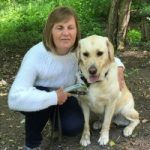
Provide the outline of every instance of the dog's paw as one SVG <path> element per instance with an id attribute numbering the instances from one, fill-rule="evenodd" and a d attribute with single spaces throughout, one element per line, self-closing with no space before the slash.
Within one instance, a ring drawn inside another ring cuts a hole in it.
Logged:
<path id="1" fill-rule="evenodd" d="M 89 145 L 90 143 L 91 145 L 90 139 L 90 135 L 85 134 L 83 135 L 82 136 L 82 137 L 80 141 L 80 144 L 85 147 Z"/>
<path id="2" fill-rule="evenodd" d="M 101 135 L 98 141 L 99 144 L 102 145 L 106 145 L 109 141 L 109 136 L 105 135 L 101 136 L 103 135 Z"/>
<path id="3" fill-rule="evenodd" d="M 100 129 L 102 127 L 102 123 L 101 125 L 100 121 L 95 121 L 93 124 L 93 129 L 96 130 Z"/>
<path id="4" fill-rule="evenodd" d="M 124 128 L 123 133 L 125 137 L 127 137 L 131 135 L 133 131 L 133 129 L 132 128 L 127 126 L 127 127 Z"/>

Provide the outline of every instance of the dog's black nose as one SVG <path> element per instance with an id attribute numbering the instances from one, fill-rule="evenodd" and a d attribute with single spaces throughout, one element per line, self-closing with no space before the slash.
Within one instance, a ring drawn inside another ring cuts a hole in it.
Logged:
<path id="1" fill-rule="evenodd" d="M 97 68 L 95 66 L 91 66 L 88 70 L 91 75 L 95 75 L 97 72 Z"/>

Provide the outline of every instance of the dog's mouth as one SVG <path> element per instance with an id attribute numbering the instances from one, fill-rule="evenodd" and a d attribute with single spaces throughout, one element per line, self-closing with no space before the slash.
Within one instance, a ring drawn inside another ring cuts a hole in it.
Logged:
<path id="1" fill-rule="evenodd" d="M 99 81 L 99 75 L 90 75 L 89 77 L 89 81 L 87 82 L 91 83 L 94 83 L 98 81 Z"/>
<path id="2" fill-rule="evenodd" d="M 88 80 L 89 83 L 94 83 L 98 81 L 99 80 L 100 74 L 99 74 L 96 66 L 95 65 L 91 65 L 88 69 L 88 75 L 89 73 Z"/>

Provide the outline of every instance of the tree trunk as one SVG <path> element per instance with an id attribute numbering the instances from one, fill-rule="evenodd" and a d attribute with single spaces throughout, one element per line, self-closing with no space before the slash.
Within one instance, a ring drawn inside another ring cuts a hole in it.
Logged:
<path id="1" fill-rule="evenodd" d="M 148 20 L 149 19 L 143 18 L 141 22 L 141 26 L 142 36 L 142 41 L 145 41 L 146 42 L 150 40 L 150 21 Z"/>
<path id="2" fill-rule="evenodd" d="M 120 50 L 124 49 L 125 45 L 126 35 L 129 21 L 130 17 L 130 9 L 132 0 L 113 0 L 111 4 L 110 13 L 109 11 L 108 26 L 108 36 L 112 43 L 113 43 L 114 47 Z"/>
<path id="3" fill-rule="evenodd" d="M 124 49 L 125 47 L 125 43 L 127 30 L 130 17 L 130 12 L 131 4 L 132 0 L 122 0 L 120 4 L 118 18 L 118 25 L 117 40 L 117 49 L 120 50 Z"/>
<path id="4" fill-rule="evenodd" d="M 120 0 L 113 0 L 111 4 L 110 11 L 108 19 L 108 29 L 107 27 L 108 31 L 108 36 L 110 40 L 113 44 L 116 49 L 117 46 L 117 37 L 116 39 L 117 35 L 116 37 L 117 33 L 118 19 L 118 12 Z"/>

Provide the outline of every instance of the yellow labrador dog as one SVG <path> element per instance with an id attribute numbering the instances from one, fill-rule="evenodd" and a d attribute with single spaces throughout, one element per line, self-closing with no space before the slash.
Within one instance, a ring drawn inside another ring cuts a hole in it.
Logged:
<path id="1" fill-rule="evenodd" d="M 90 110 L 96 113 L 104 113 L 104 119 L 103 121 L 99 139 L 98 140 L 99 145 L 106 145 L 109 141 L 109 130 L 113 115 L 120 114 L 128 120 L 128 125 L 124 128 L 123 133 L 125 137 L 130 136 L 135 128 L 139 123 L 139 116 L 138 112 L 134 109 L 134 101 L 133 97 L 131 93 L 125 84 L 124 88 L 120 91 L 117 72 L 117 66 L 114 60 L 114 49 L 107 37 L 97 36 L 98 35 L 93 35 L 81 40 L 80 39 L 77 55 L 79 63 L 79 67 L 84 77 L 89 85 L 88 90 L 88 94 L 85 96 L 81 96 L 80 99 L 81 106 L 83 110 L 85 122 L 83 131 L 82 136 L 80 141 L 81 145 L 86 146 L 90 144 L 90 129 L 89 124 Z"/>

